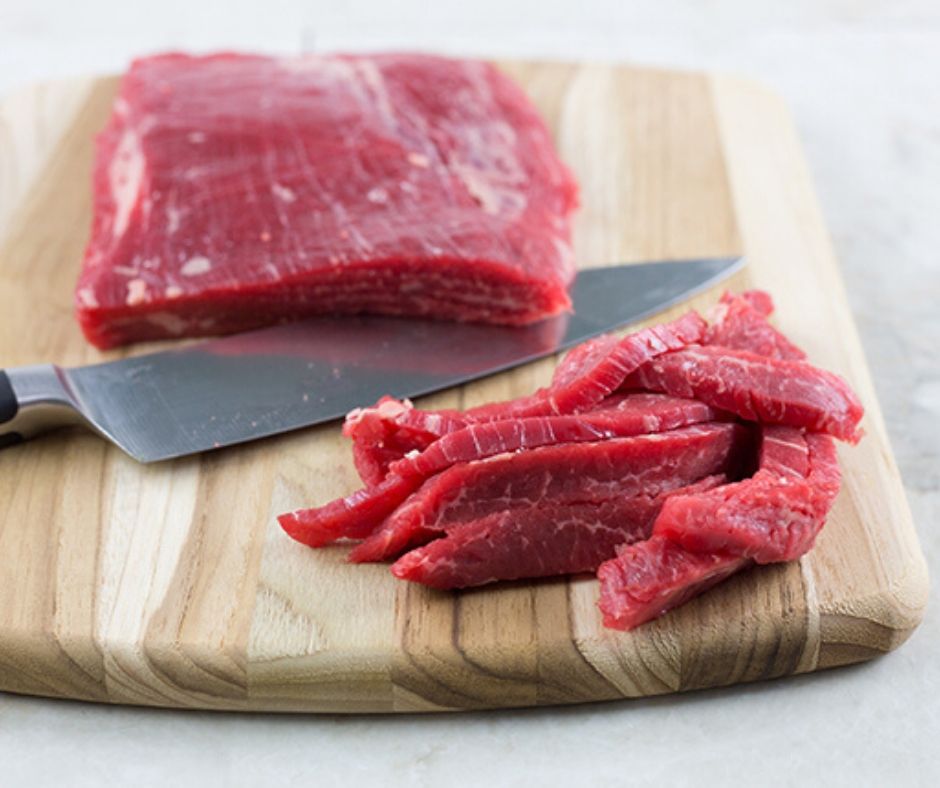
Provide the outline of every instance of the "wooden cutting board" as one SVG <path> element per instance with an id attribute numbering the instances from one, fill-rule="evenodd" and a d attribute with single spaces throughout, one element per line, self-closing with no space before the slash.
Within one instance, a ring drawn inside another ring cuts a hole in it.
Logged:
<path id="1" fill-rule="evenodd" d="M 754 568 L 652 624 L 626 634 L 603 629 L 595 606 L 597 584 L 591 577 L 508 584 L 461 593 L 442 593 L 394 580 L 384 566 L 347 566 L 343 547 L 312 551 L 289 540 L 275 524 L 276 513 L 333 499 L 358 487 L 348 447 L 335 424 L 195 458 L 144 468 L 88 433 L 61 433 L 0 453 L 0 688 L 15 692 L 122 703 L 201 708 L 336 711 L 418 711 L 555 704 L 657 694 L 781 676 L 869 659 L 899 646 L 920 621 L 927 594 L 926 570 L 837 268 L 791 121 L 782 102 L 757 85 L 726 77 L 602 65 L 510 62 L 502 65 L 525 86 L 551 124 L 561 151 L 584 187 L 575 236 L 581 265 L 745 252 L 751 263 L 732 285 L 766 287 L 779 303 L 778 323 L 819 365 L 845 374 L 865 401 L 867 438 L 857 447 L 840 449 L 846 481 L 818 546 L 798 563 Z M 0 256 L 0 366 L 49 361 L 77 365 L 120 355 L 98 353 L 84 342 L 72 317 L 72 293 L 90 220 L 89 177 L 93 135 L 105 121 L 116 84 L 110 77 L 34 88 L 10 98 L 0 110 L 0 206 L 9 229 Z M 529 392 L 550 378 L 551 359 L 422 402 L 464 407 Z M 718 296 L 712 291 L 692 303 L 704 309 Z"/>

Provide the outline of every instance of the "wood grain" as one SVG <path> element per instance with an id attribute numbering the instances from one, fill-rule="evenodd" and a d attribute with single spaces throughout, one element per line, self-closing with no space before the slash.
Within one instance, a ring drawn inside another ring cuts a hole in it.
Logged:
<path id="1" fill-rule="evenodd" d="M 298 711 L 420 711 L 554 704 L 648 695 L 775 677 L 868 659 L 898 646 L 920 621 L 927 594 L 926 571 L 837 268 L 791 122 L 781 102 L 762 88 L 740 80 L 606 65 L 510 62 L 502 65 L 522 82 L 550 122 L 561 150 L 583 184 L 583 207 L 576 221 L 576 251 L 582 266 L 746 251 L 750 265 L 733 284 L 765 286 L 779 302 L 779 323 L 820 364 L 846 374 L 866 402 L 866 439 L 841 453 L 846 483 L 817 547 L 800 562 L 749 570 L 663 618 L 626 635 L 602 629 L 596 607 L 597 583 L 590 577 L 507 584 L 453 595 L 395 581 L 384 566 L 349 566 L 340 547 L 314 552 L 288 540 L 274 522 L 276 513 L 329 500 L 358 486 L 348 447 L 334 424 L 203 457 L 144 467 L 82 431 L 64 432 L 0 454 L 0 688 L 15 692 L 159 706 Z M 71 365 L 119 356 L 125 351 L 100 354 L 84 343 L 72 317 L 71 296 L 90 219 L 89 178 L 93 135 L 105 120 L 115 88 L 113 78 L 51 85 L 22 92 L 0 106 L 0 226 L 8 228 L 0 256 L 0 366 L 47 360 Z M 466 406 L 528 392 L 548 380 L 554 361 L 546 360 L 424 401 L 430 406 Z M 702 308 L 715 300 L 712 292 L 692 302 Z"/>

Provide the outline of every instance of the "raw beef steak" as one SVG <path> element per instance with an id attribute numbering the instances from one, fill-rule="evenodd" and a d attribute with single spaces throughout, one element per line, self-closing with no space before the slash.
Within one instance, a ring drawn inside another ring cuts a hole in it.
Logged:
<path id="1" fill-rule="evenodd" d="M 79 321 L 88 339 L 101 348 L 148 339 L 225 333 L 319 313 L 372 312 L 515 324 L 529 323 L 569 307 L 566 289 L 574 274 L 569 219 L 577 201 L 575 181 L 558 157 L 545 124 L 519 87 L 493 66 L 484 62 L 411 54 L 311 56 L 281 59 L 230 54 L 199 57 L 171 53 L 135 61 L 123 79 L 110 121 L 96 142 L 93 228 L 76 294 Z"/>

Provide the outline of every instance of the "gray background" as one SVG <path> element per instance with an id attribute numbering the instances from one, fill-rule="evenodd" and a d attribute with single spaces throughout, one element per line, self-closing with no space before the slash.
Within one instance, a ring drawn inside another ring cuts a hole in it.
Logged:
<path id="1" fill-rule="evenodd" d="M 304 49 L 421 48 L 482 55 L 584 57 L 738 72 L 763 80 L 786 97 L 795 115 L 847 284 L 928 561 L 935 568 L 940 550 L 940 309 L 940 3 L 923 1 L 835 0 L 762 4 L 743 0 L 628 2 L 475 0 L 471 2 L 343 2 L 171 0 L 155 3 L 0 0 L 0 94 L 32 80 L 119 69 L 135 54 L 167 48 L 230 48 L 285 52 Z M 940 783 L 940 658 L 940 628 L 935 592 L 924 624 L 900 651 L 867 665 L 807 677 L 670 698 L 550 710 L 398 718 L 245 716 L 111 708 L 0 695 L 0 785 L 273 785 L 299 779 L 322 786 L 365 783 L 423 785 L 723 784 L 932 785 Z"/>

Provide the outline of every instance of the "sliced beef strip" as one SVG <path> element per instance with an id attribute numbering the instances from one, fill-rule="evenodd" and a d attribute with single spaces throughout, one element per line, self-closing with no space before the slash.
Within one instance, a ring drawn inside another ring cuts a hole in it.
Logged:
<path id="1" fill-rule="evenodd" d="M 707 490 L 726 482 L 725 476 L 710 476 L 692 486 L 658 496 L 615 497 L 600 504 L 563 504 L 499 511 L 470 522 L 447 526 L 447 535 L 405 554 L 394 563 L 391 570 L 397 577 L 441 589 L 471 587 L 495 581 L 579 573 L 593 571 L 619 547 L 648 537 L 654 520 L 664 501 L 669 495 Z"/>
<path id="2" fill-rule="evenodd" d="M 457 463 L 479 460 L 498 454 L 555 443 L 595 441 L 613 436 L 630 436 L 704 422 L 721 417 L 716 411 L 701 403 L 663 395 L 641 394 L 619 395 L 597 411 L 577 416 L 547 417 L 472 424 L 433 443 L 426 450 L 394 462 L 393 473 L 383 475 L 382 481 L 318 508 L 301 510 L 280 516 L 279 521 L 291 536 L 311 546 L 319 546 L 343 538 L 365 538 L 427 478 Z"/>
<path id="3" fill-rule="evenodd" d="M 834 442 L 829 436 L 814 434 L 805 435 L 794 429 L 767 427 L 764 431 L 764 455 L 760 469 L 753 477 L 699 495 L 679 496 L 667 502 L 656 521 L 655 532 L 694 552 L 724 552 L 752 559 L 761 564 L 797 559 L 811 549 L 839 490 L 840 476 Z"/>
<path id="4" fill-rule="evenodd" d="M 361 489 L 343 498 L 337 499 L 319 507 L 303 509 L 279 515 L 277 519 L 284 531 L 292 538 L 311 547 L 320 547 L 344 538 L 362 539 L 368 536 L 413 492 L 421 486 L 421 477 L 404 477 L 393 475 L 384 478 L 379 484 Z"/>
<path id="5" fill-rule="evenodd" d="M 841 377 L 803 362 L 766 358 L 750 352 L 719 347 L 694 346 L 663 355 L 645 364 L 626 380 L 625 387 L 656 391 L 699 400 L 715 407 L 732 412 L 744 419 L 769 424 L 781 424 L 829 434 L 854 443 L 862 437 L 857 425 L 863 416 L 863 407 L 855 394 Z"/>
<path id="6" fill-rule="evenodd" d="M 627 630 L 651 619 L 684 602 L 754 561 L 761 563 L 790 560 L 808 552 L 823 525 L 829 509 L 839 489 L 839 473 L 833 438 L 785 427 L 764 426 L 759 470 L 753 477 L 707 491 L 667 498 L 653 525 L 653 537 L 624 549 L 617 557 L 603 563 L 597 573 L 601 583 L 599 604 L 606 626 Z"/>
<path id="7" fill-rule="evenodd" d="M 599 605 L 605 627 L 621 630 L 628 630 L 656 618 L 707 590 L 749 564 L 748 559 L 728 554 L 716 553 L 700 553 L 688 551 L 665 537 L 655 535 L 649 539 L 627 546 L 616 558 L 603 562 L 597 572 L 600 583 Z"/>
<path id="8" fill-rule="evenodd" d="M 712 424 L 689 427 L 665 433 L 610 439 L 598 442 L 550 445 L 518 453 L 502 454 L 479 461 L 455 465 L 427 480 L 420 489 L 394 511 L 376 532 L 350 552 L 350 561 L 383 561 L 443 533 L 450 524 L 476 520 L 498 511 L 571 503 L 600 503 L 617 497 L 654 496 L 692 483 L 706 476 L 730 471 L 748 444 L 749 430 L 734 424 Z"/>
<path id="9" fill-rule="evenodd" d="M 641 329 L 620 339 L 607 335 L 590 340 L 572 350 L 561 362 L 555 372 L 551 384 L 534 395 L 506 403 L 489 404 L 467 410 L 464 417 L 474 421 L 543 415 L 561 415 L 581 412 L 595 406 L 620 386 L 628 375 L 646 362 L 670 351 L 679 349 L 701 340 L 707 327 L 705 321 L 693 310 L 670 322 Z"/>
<path id="10" fill-rule="evenodd" d="M 712 314 L 712 321 L 705 333 L 702 344 L 752 352 L 765 357 L 789 360 L 803 360 L 806 354 L 769 323 L 766 319 L 773 307 L 770 297 L 760 291 L 750 291 L 737 296 L 729 292 L 724 293 Z"/>
<path id="11" fill-rule="evenodd" d="M 601 336 L 576 347 L 561 362 L 550 385 L 527 397 L 485 405 L 465 411 L 452 410 L 422 411 L 414 408 L 410 402 L 401 402 L 385 397 L 370 408 L 353 410 L 344 423 L 344 434 L 354 441 L 356 464 L 365 483 L 374 484 L 383 477 L 391 462 L 413 450 L 423 450 L 433 440 L 476 423 L 541 416 L 564 415 L 592 410 L 622 384 L 626 376 L 645 362 L 661 354 L 701 340 L 706 327 L 704 321 L 693 311 L 669 323 L 644 329 L 619 339 L 610 335 Z"/>
<path id="12" fill-rule="evenodd" d="M 389 471 L 401 475 L 422 475 L 426 477 L 456 463 L 480 459 L 498 454 L 556 444 L 592 441 L 666 431 L 682 427 L 722 419 L 721 412 L 700 402 L 653 393 L 637 393 L 608 397 L 595 410 L 575 415 L 541 416 L 475 423 L 439 438 L 418 455 L 405 457 L 390 464 Z"/>

